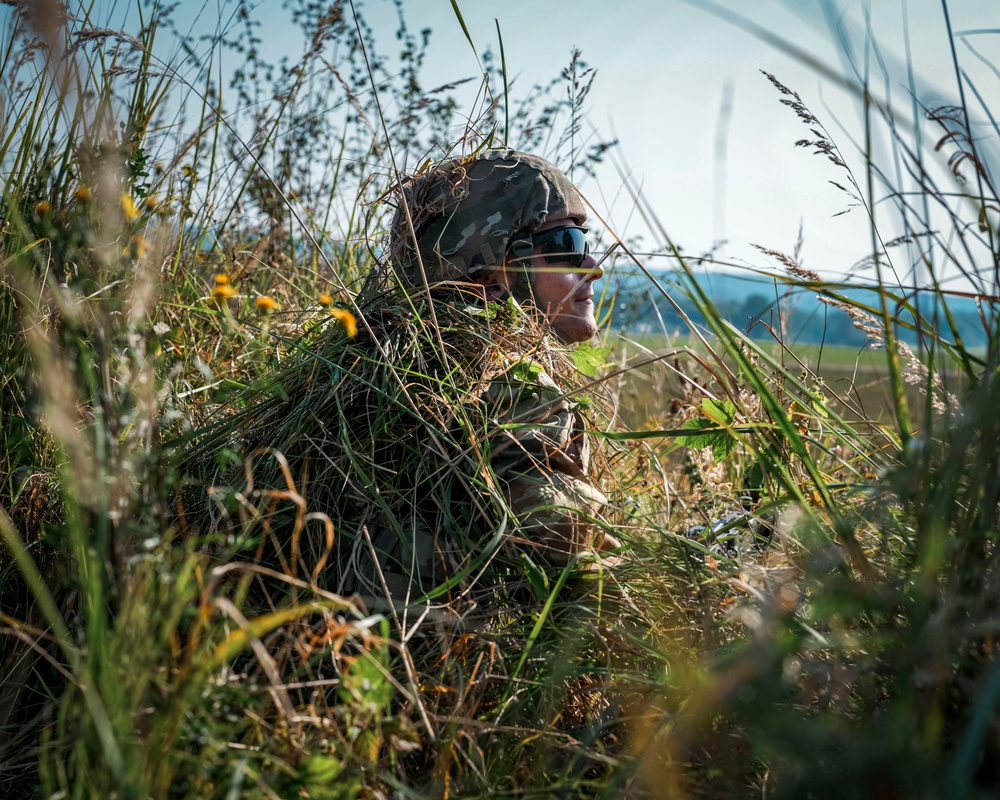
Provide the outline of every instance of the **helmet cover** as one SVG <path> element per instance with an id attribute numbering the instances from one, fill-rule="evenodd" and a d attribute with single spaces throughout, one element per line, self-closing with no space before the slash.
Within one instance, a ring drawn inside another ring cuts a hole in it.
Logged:
<path id="1" fill-rule="evenodd" d="M 396 193 L 397 207 L 389 233 L 389 252 L 393 267 L 410 288 L 443 281 L 463 281 L 502 266 L 512 237 L 519 232 L 531 233 L 550 220 L 570 219 L 579 225 L 585 221 L 587 214 L 581 197 L 566 175 L 541 157 L 506 149 L 495 149 L 464 158 L 449 159 L 423 172 L 403 179 Z"/>

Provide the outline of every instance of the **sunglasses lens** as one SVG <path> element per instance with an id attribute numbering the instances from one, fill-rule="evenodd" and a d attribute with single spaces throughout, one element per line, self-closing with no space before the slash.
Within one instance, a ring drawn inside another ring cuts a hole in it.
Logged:
<path id="1" fill-rule="evenodd" d="M 534 237 L 535 244 L 541 248 L 541 253 L 548 263 L 566 262 L 573 267 L 579 267 L 589 252 L 589 246 L 584 229 L 576 227 L 567 227 L 547 231 Z"/>

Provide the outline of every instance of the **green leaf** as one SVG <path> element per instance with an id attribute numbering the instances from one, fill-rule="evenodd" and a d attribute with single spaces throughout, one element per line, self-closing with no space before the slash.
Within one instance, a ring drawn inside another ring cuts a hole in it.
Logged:
<path id="1" fill-rule="evenodd" d="M 537 377 L 541 374 L 543 370 L 542 366 L 532 361 L 522 361 L 512 367 L 511 374 L 516 380 L 522 383 L 535 383 Z"/>
<path id="2" fill-rule="evenodd" d="M 713 458 L 717 461 L 724 461 L 736 448 L 738 441 L 726 427 L 732 424 L 736 415 L 736 406 L 730 401 L 705 398 L 700 408 L 707 418 L 691 419 L 682 426 L 682 430 L 691 430 L 693 435 L 685 436 L 687 446 L 695 449 L 712 448 Z"/>
<path id="3" fill-rule="evenodd" d="M 702 402 L 701 407 L 703 414 L 718 425 L 727 426 L 732 424 L 736 415 L 736 407 L 730 400 L 719 400 L 711 398 L 705 398 Z"/>
<path id="4" fill-rule="evenodd" d="M 343 764 L 336 756 L 316 753 L 310 756 L 306 762 L 302 771 L 302 776 L 309 785 L 315 784 L 326 785 L 335 780 L 343 770 Z"/>
<path id="5" fill-rule="evenodd" d="M 828 399 L 823 393 L 814 393 L 810 399 L 810 404 L 814 412 L 822 419 L 829 419 L 829 412 L 827 408 Z"/>
<path id="6" fill-rule="evenodd" d="M 464 34 L 478 61 L 479 57 L 474 43 L 458 4 L 456 0 L 451 0 L 451 4 L 454 12 L 458 20 Z"/>
<path id="7" fill-rule="evenodd" d="M 521 558 L 525 566 L 525 572 L 535 596 L 540 602 L 544 601 L 549 595 L 549 582 L 548 577 L 545 572 L 534 563 L 527 554 L 522 552 Z"/>
<path id="8" fill-rule="evenodd" d="M 300 771 L 297 788 L 298 794 L 282 794 L 282 796 L 306 796 L 315 800 L 355 800 L 360 793 L 361 785 L 360 776 L 355 773 L 344 773 L 345 765 L 336 755 L 319 753 L 309 757 Z"/>
<path id="9" fill-rule="evenodd" d="M 718 462 L 724 461 L 736 448 L 738 441 L 734 436 L 727 431 L 719 433 L 718 437 L 712 445 L 712 451 L 714 460 Z"/>
<path id="10" fill-rule="evenodd" d="M 681 430 L 694 432 L 690 435 L 683 435 L 685 445 L 693 449 L 700 449 L 713 446 L 715 440 L 719 433 L 718 427 L 711 420 L 701 418 L 689 420 L 683 424 Z M 704 433 L 696 433 L 703 430 L 707 432 Z"/>
<path id="11" fill-rule="evenodd" d="M 571 350 L 571 354 L 577 369 L 585 375 L 592 377 L 597 375 L 603 365 L 605 364 L 610 351 L 610 347 L 590 346 L 579 346 Z"/>
<path id="12" fill-rule="evenodd" d="M 388 678 L 389 668 L 388 635 L 382 640 L 361 651 L 344 672 L 339 690 L 340 699 L 346 704 L 355 703 L 361 713 L 376 716 L 389 711 L 394 689 Z M 388 634 L 388 629 L 383 624 L 383 630 Z"/>

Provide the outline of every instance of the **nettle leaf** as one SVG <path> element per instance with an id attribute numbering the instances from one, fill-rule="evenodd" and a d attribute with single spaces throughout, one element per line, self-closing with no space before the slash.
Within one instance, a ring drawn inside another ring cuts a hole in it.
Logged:
<path id="1" fill-rule="evenodd" d="M 719 437 L 712 445 L 712 453 L 715 461 L 720 462 L 729 457 L 736 448 L 738 441 L 730 432 L 724 431 L 717 436 Z"/>
<path id="2" fill-rule="evenodd" d="M 689 435 L 687 434 L 683 435 L 685 445 L 693 449 L 701 449 L 712 445 L 719 432 L 715 423 L 710 420 L 702 418 L 688 420 L 683 424 L 682 430 L 698 431 L 708 429 L 708 432 L 701 434 L 693 433 Z"/>
<path id="3" fill-rule="evenodd" d="M 577 369 L 585 375 L 592 377 L 597 375 L 601 368 L 606 362 L 610 351 L 610 347 L 594 346 L 577 346 L 571 350 L 571 354 Z"/>
<path id="4" fill-rule="evenodd" d="M 706 418 L 688 420 L 682 427 L 682 430 L 692 430 L 692 435 L 684 435 L 685 444 L 693 449 L 712 448 L 713 458 L 717 461 L 722 461 L 729 457 L 736 448 L 738 441 L 729 430 L 723 429 L 723 426 L 730 426 L 736 418 L 736 406 L 730 401 L 707 398 L 702 401 L 701 409 Z"/>
<path id="5" fill-rule="evenodd" d="M 735 404 L 728 400 L 719 400 L 711 398 L 705 398 L 702 402 L 701 407 L 703 414 L 718 425 L 731 425 L 735 419 L 736 413 L 736 409 Z"/>

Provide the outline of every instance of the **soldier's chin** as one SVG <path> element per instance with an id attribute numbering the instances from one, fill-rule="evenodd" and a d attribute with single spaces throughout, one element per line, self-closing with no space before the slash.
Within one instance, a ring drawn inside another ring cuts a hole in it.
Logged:
<path id="1" fill-rule="evenodd" d="M 576 343 L 586 341 L 593 337 L 597 331 L 596 320 L 591 316 L 559 316 L 553 321 L 552 328 L 562 341 L 569 343 Z"/>

